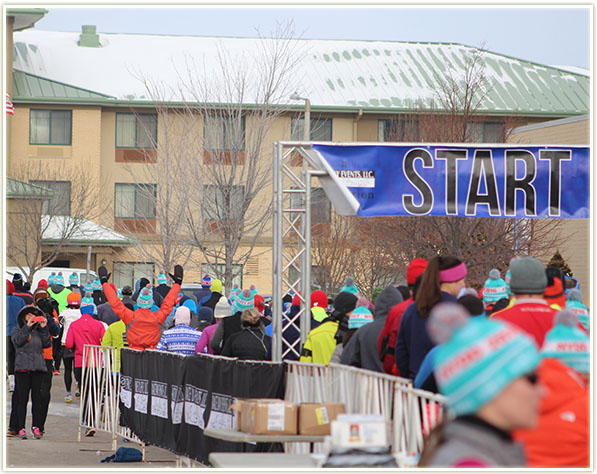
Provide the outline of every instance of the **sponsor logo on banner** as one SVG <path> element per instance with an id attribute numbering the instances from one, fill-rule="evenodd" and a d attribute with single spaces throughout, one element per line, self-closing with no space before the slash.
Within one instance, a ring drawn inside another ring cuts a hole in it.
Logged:
<path id="1" fill-rule="evenodd" d="M 217 429 L 233 429 L 234 425 L 234 414 L 230 406 L 234 401 L 234 397 L 228 395 L 213 393 L 211 401 L 211 408 L 207 427 Z"/>
<path id="2" fill-rule="evenodd" d="M 185 423 L 201 428 L 202 430 L 205 426 L 204 415 L 207 399 L 208 392 L 206 390 L 200 389 L 192 385 L 186 384 L 185 387 L 185 409 L 184 407 Z"/>
<path id="3" fill-rule="evenodd" d="M 342 184 L 348 187 L 369 188 L 375 188 L 375 171 L 371 170 L 335 170 Z"/>
<path id="4" fill-rule="evenodd" d="M 182 422 L 182 418 L 184 403 L 184 392 L 182 386 L 176 385 L 171 385 L 171 402 L 172 424 L 179 424 Z"/>
<path id="5" fill-rule="evenodd" d="M 152 381 L 151 384 L 151 414 L 163 418 L 168 418 L 168 384 L 160 382 Z"/>
<path id="6" fill-rule="evenodd" d="M 140 413 L 147 414 L 148 412 L 149 386 L 149 380 L 145 379 L 134 379 L 134 386 L 135 390 L 134 399 L 135 405 L 134 410 Z"/>
<path id="7" fill-rule="evenodd" d="M 120 378 L 120 387 L 121 385 L 120 394 L 120 399 L 126 408 L 131 408 L 132 404 L 132 389 L 133 385 L 131 376 L 121 375 Z"/>

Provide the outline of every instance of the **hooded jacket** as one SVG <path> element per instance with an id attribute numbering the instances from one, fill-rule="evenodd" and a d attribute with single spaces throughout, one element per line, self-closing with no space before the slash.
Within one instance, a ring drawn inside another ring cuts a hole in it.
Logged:
<path id="1" fill-rule="evenodd" d="M 12 334 L 12 330 L 17 326 L 17 318 L 20 310 L 26 305 L 22 298 L 15 296 L 12 294 L 7 294 L 6 301 L 7 332 L 5 333 L 8 335 Z"/>
<path id="2" fill-rule="evenodd" d="M 81 315 L 80 309 L 68 308 L 59 315 L 62 320 L 63 328 L 63 332 L 61 342 L 63 345 L 66 343 L 66 339 L 69 327 L 70 327 L 71 323 L 79 319 Z"/>
<path id="3" fill-rule="evenodd" d="M 48 288 L 48 294 L 58 303 L 59 307 L 59 313 L 61 314 L 66 308 L 68 303 L 67 298 L 71 291 L 66 288 L 62 285 L 58 284 L 51 284 Z"/>
<path id="4" fill-rule="evenodd" d="M 232 334 L 227 340 L 223 347 L 221 355 L 231 357 L 236 357 L 243 360 L 269 360 L 269 356 L 271 345 L 271 338 L 264 334 L 260 326 L 260 321 L 255 325 L 245 325 L 241 331 Z"/>
<path id="5" fill-rule="evenodd" d="M 160 339 L 160 328 L 173 309 L 176 298 L 180 291 L 180 284 L 174 284 L 164 300 L 159 310 L 153 313 L 148 309 L 142 308 L 133 311 L 126 307 L 122 301 L 117 296 L 115 290 L 107 283 L 103 283 L 103 290 L 113 310 L 123 321 L 128 326 L 127 335 L 127 341 L 131 349 L 144 350 L 148 348 L 155 349 Z"/>
<path id="6" fill-rule="evenodd" d="M 123 335 L 125 334 L 126 330 L 126 326 L 122 320 L 118 319 L 115 323 L 110 324 L 104 335 L 102 339 L 101 344 L 103 346 L 115 347 L 117 350 L 117 355 L 115 371 L 118 372 L 120 371 L 120 355 L 122 347 L 128 347 L 128 344 L 125 343 Z"/>
<path id="7" fill-rule="evenodd" d="M 528 430 L 518 430 L 513 433 L 514 438 L 523 444 L 527 460 L 527 466 L 534 468 L 588 468 L 590 461 L 590 426 L 589 411 L 590 405 L 589 390 L 577 372 L 567 366 L 557 359 L 544 359 L 537 370 L 540 380 L 546 391 L 546 395 L 541 401 L 539 422 L 535 428 Z"/>
<path id="8" fill-rule="evenodd" d="M 52 346 L 51 337 L 47 326 L 43 328 L 38 324 L 31 326 L 27 326 L 25 322 L 25 315 L 32 312 L 43 316 L 43 312 L 37 307 L 25 306 L 19 312 L 17 316 L 17 326 L 12 330 L 11 339 L 15 348 L 15 371 L 32 371 L 47 372 L 47 367 L 44 358 L 43 349 Z"/>
<path id="9" fill-rule="evenodd" d="M 365 325 L 358 329 L 348 342 L 342 353 L 341 360 L 342 364 L 349 365 L 379 372 L 384 372 L 382 362 L 378 350 L 378 340 L 387 318 L 389 312 L 391 308 L 399 303 L 403 300 L 401 293 L 393 286 L 389 285 L 378 295 L 375 301 L 374 317 L 374 321 Z"/>
<path id="10" fill-rule="evenodd" d="M 78 319 L 70 324 L 65 345 L 69 349 L 74 349 L 75 356 L 73 365 L 77 368 L 82 367 L 83 355 L 83 349 L 85 344 L 100 346 L 105 332 L 105 327 L 103 323 L 93 318 L 91 314 L 84 314 Z"/>
<path id="11" fill-rule="evenodd" d="M 113 310 L 108 302 L 97 305 L 97 317 L 96 319 L 105 323 L 109 326 L 115 322 L 121 320 L 118 316 Z"/>
<path id="12" fill-rule="evenodd" d="M 400 375 L 396 367 L 395 358 L 395 349 L 398 331 L 403 314 L 407 307 L 415 301 L 411 297 L 392 307 L 387 317 L 378 341 L 378 351 L 382 360 L 382 364 L 385 372 L 391 375 Z"/>

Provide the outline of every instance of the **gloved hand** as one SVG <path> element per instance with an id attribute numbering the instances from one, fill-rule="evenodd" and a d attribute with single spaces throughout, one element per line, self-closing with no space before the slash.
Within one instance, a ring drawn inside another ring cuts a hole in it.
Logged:
<path id="1" fill-rule="evenodd" d="M 98 270 L 98 273 L 100 281 L 102 284 L 107 283 L 111 275 L 104 266 L 100 266 Z"/>
<path id="2" fill-rule="evenodd" d="M 183 270 L 182 266 L 178 265 L 175 265 L 174 270 L 174 274 L 169 274 L 169 275 L 175 283 L 182 284 L 183 276 Z"/>

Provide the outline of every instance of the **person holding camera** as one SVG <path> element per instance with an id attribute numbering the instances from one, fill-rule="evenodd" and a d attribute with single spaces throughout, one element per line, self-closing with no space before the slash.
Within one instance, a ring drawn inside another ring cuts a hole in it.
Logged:
<path id="1" fill-rule="evenodd" d="M 41 439 L 40 423 L 42 414 L 41 387 L 43 376 L 47 369 L 44 357 L 43 349 L 51 346 L 51 339 L 47 324 L 47 320 L 42 310 L 29 304 L 20 310 L 17 317 L 17 326 L 12 330 L 11 338 L 16 350 L 15 359 L 15 377 L 17 397 L 17 426 L 18 434 L 21 439 L 27 439 L 25 427 L 27 404 L 31 393 L 32 409 L 32 434 L 35 439 Z"/>

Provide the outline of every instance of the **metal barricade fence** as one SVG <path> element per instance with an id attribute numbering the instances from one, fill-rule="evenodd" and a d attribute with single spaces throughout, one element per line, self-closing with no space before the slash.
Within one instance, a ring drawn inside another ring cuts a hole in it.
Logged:
<path id="1" fill-rule="evenodd" d="M 79 414 L 79 426 L 78 439 L 80 443 L 82 427 L 112 434 L 112 450 L 116 450 L 118 438 L 124 438 L 140 445 L 142 449 L 143 459 L 145 459 L 145 445 L 129 428 L 120 426 L 119 394 L 120 390 L 120 374 L 115 370 L 117 365 L 117 349 L 113 347 L 89 345 L 85 345 L 83 349 L 83 358 L 80 393 L 81 399 Z"/>

